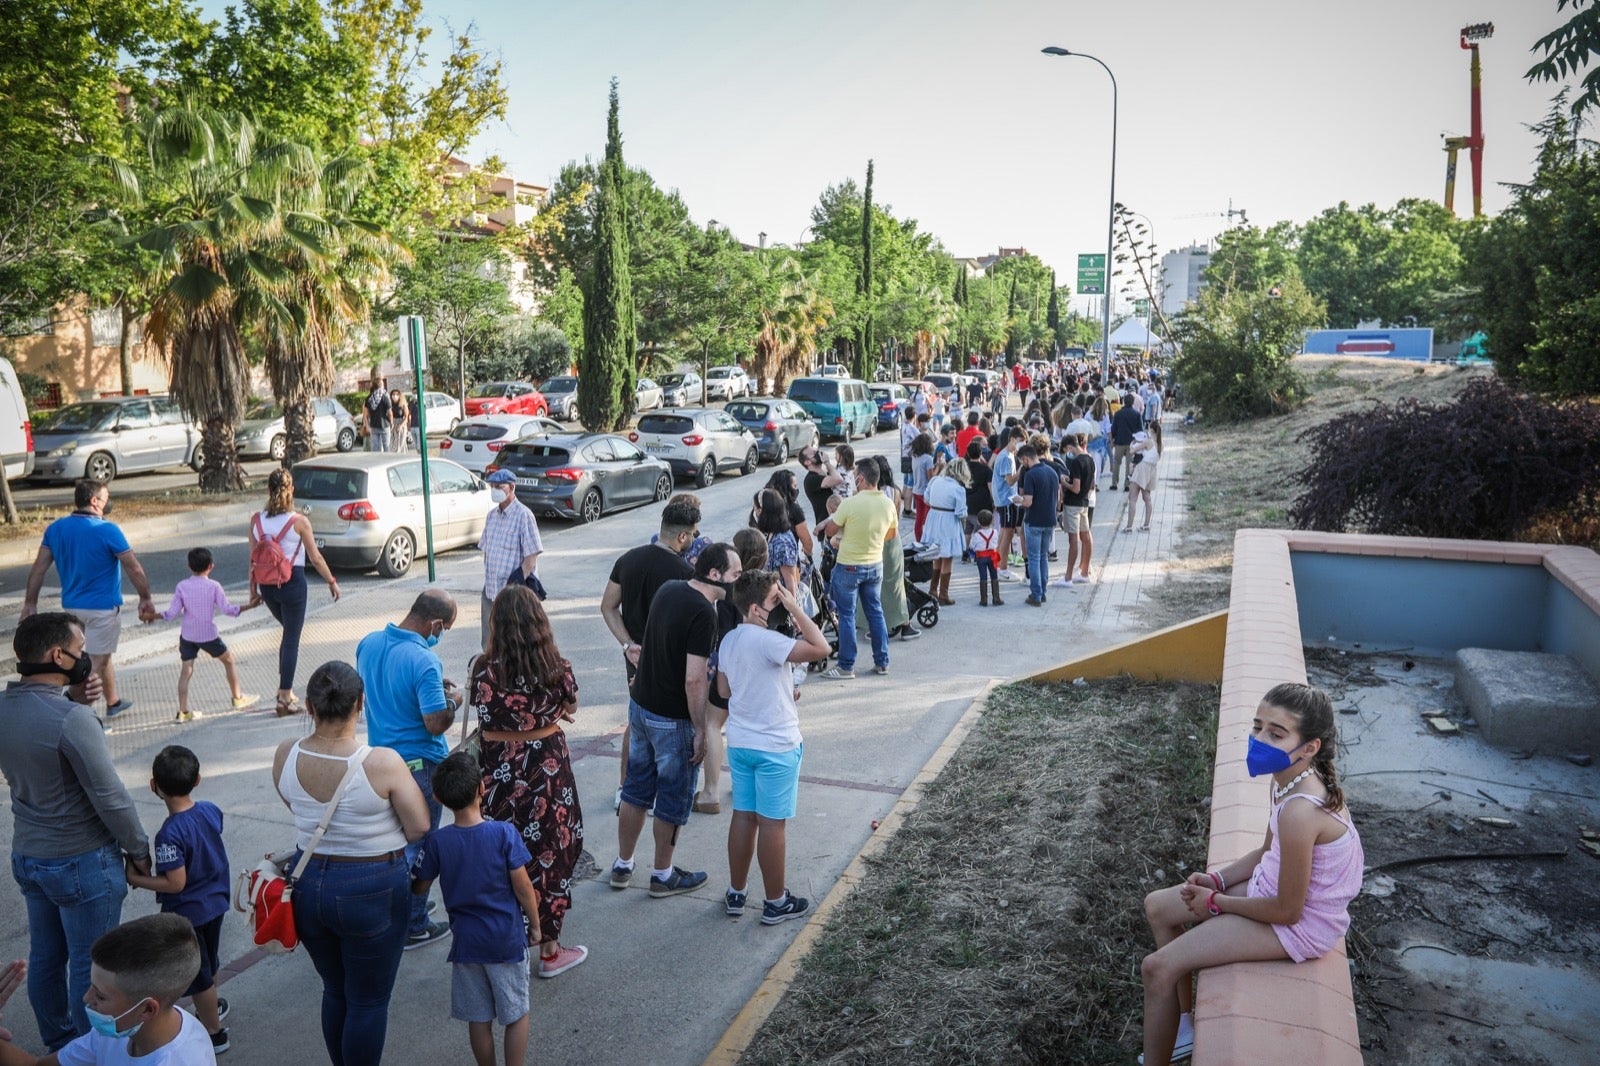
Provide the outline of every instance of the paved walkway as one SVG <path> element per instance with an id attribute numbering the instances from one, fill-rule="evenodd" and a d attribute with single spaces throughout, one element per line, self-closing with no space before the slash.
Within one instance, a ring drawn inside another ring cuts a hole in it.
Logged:
<path id="1" fill-rule="evenodd" d="M 815 900 L 825 893 L 988 680 L 1015 677 L 1129 636 L 1139 625 L 1131 607 L 1163 578 L 1162 557 L 1184 512 L 1182 433 L 1172 433 L 1162 463 L 1152 535 L 1116 533 L 1127 495 L 1102 489 L 1094 529 L 1098 547 L 1093 584 L 1053 590 L 1043 610 L 1025 607 L 1026 585 L 1009 584 L 1006 607 L 979 610 L 974 568 L 957 565 L 951 591 L 958 605 L 941 609 L 940 624 L 918 641 L 892 643 L 890 677 L 806 684 L 800 709 L 807 742 L 800 811 L 789 830 L 790 888 Z M 700 1063 L 793 936 L 795 923 L 772 928 L 722 915 L 727 816 L 696 816 L 683 831 L 677 862 L 711 874 L 705 890 L 658 901 L 641 891 L 615 892 L 597 879 L 578 884 L 564 939 L 591 947 L 590 962 L 555 981 L 534 981 L 532 1061 L 549 1064 L 647 1056 L 659 1066 Z M 198 753 L 205 780 L 196 794 L 224 807 L 229 852 L 236 869 L 289 842 L 293 829 L 268 777 L 276 743 L 309 730 L 305 718 L 277 719 L 271 709 L 278 630 L 260 610 L 223 624 L 224 636 L 240 659 L 245 688 L 264 697 L 255 710 L 231 711 L 220 667 L 202 655 L 191 689 L 191 705 L 208 716 L 189 726 L 175 724 L 176 626 L 126 631 L 118 685 L 136 704 L 108 733 L 118 767 L 152 832 L 165 813 L 147 788 L 150 760 L 163 744 L 182 742 Z M 626 698 L 616 645 L 598 618 L 598 597 L 611 562 L 621 550 L 648 539 L 660 512 L 644 507 L 586 527 L 548 523 L 541 572 L 553 595 L 547 605 L 563 653 L 575 664 L 582 688 L 579 720 L 569 729 L 579 790 L 586 809 L 586 848 L 604 869 L 616 851 L 612 806 Z M 252 949 L 241 916 L 231 914 L 222 934 L 235 1064 L 326 1061 L 316 1023 L 320 987 L 303 952 L 266 959 Z M 448 1020 L 449 980 L 444 947 L 406 953 L 392 1004 L 386 1062 L 469 1062 L 464 1027 Z M 359 637 L 399 617 L 424 584 L 421 566 L 414 578 L 353 588 L 337 606 L 313 583 L 298 680 L 329 658 L 351 659 Z M 439 582 L 463 603 L 461 618 L 439 647 L 448 675 L 460 680 L 477 640 L 478 555 L 464 551 L 440 557 Z M 706 530 L 725 537 L 742 523 L 751 493 L 766 480 L 726 478 L 703 492 Z M 27 938 L 22 903 L 11 878 L 0 878 L 0 960 L 26 956 Z M 6 1022 L 24 1047 L 38 1046 L 24 992 L 6 1010 Z M 9 851 L 11 828 L 8 791 L 0 789 L 0 848 Z M 125 919 L 154 911 L 152 895 L 137 891 L 124 908 Z M 863 455 L 885 452 L 894 442 L 880 438 L 857 448 Z M 635 858 L 649 860 L 647 841 Z"/>

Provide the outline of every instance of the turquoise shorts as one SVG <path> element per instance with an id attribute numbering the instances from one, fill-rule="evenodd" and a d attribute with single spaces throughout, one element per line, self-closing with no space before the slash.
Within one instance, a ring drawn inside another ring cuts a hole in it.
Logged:
<path id="1" fill-rule="evenodd" d="M 773 752 L 747 748 L 729 747 L 727 751 L 732 787 L 732 804 L 735 811 L 752 811 L 761 816 L 775 820 L 786 820 L 795 817 L 799 777 L 804 744 L 786 752 Z"/>

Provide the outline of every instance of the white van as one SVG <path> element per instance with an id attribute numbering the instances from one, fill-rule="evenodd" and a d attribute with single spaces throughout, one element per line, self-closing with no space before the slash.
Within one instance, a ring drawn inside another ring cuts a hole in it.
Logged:
<path id="1" fill-rule="evenodd" d="M 34 467 L 32 428 L 25 400 L 14 368 L 8 360 L 0 357 L 0 454 L 3 458 L 5 475 L 8 480 L 29 476 Z"/>

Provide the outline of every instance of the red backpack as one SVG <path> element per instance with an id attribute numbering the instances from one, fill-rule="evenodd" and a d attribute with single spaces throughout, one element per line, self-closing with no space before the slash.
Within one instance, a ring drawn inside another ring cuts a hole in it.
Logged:
<path id="1" fill-rule="evenodd" d="M 293 516 L 274 537 L 267 537 L 264 532 L 260 511 L 253 516 L 254 529 L 256 537 L 250 551 L 249 572 L 252 586 L 270 585 L 277 586 L 285 584 L 293 577 L 293 558 L 285 555 L 281 546 L 283 539 L 293 527 Z M 299 554 L 300 545 L 296 544 L 295 557 Z"/>

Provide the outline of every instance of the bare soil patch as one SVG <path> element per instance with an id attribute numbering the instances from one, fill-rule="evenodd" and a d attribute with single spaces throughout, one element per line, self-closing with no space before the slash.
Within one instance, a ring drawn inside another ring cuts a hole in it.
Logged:
<path id="1" fill-rule="evenodd" d="M 844 905 L 743 1058 L 749 1063 L 1127 1063 L 1140 1045 L 1142 1004 L 1138 962 L 1151 947 L 1140 904 L 1144 891 L 1179 879 L 1205 862 L 1218 691 L 1208 686 L 1143 683 L 1124 678 L 1078 685 L 1021 683 L 997 688 L 964 744 Z"/>
<path id="2" fill-rule="evenodd" d="M 265 481 L 247 483 L 247 488 L 239 492 L 220 494 L 203 493 L 197 488 L 178 490 L 157 494 L 118 497 L 113 482 L 113 520 L 119 523 L 145 518 L 185 515 L 204 508 L 232 505 L 243 502 L 260 502 Z M 0 542 L 19 540 L 38 540 L 51 522 L 70 513 L 71 506 L 23 508 L 16 524 L 0 522 Z"/>
<path id="3" fill-rule="evenodd" d="M 1227 607 L 1234 535 L 1241 528 L 1288 528 L 1288 512 L 1297 491 L 1289 479 L 1306 465 L 1310 449 L 1299 439 L 1308 429 L 1376 400 L 1387 404 L 1407 395 L 1429 402 L 1448 402 L 1471 380 L 1493 373 L 1488 369 L 1427 365 L 1368 357 L 1300 356 L 1295 362 L 1311 388 L 1312 396 L 1301 409 L 1286 415 L 1232 425 L 1194 425 L 1185 428 L 1185 486 L 1189 494 L 1190 517 L 1184 525 L 1171 578 L 1151 595 L 1146 617 L 1152 630 Z"/>

